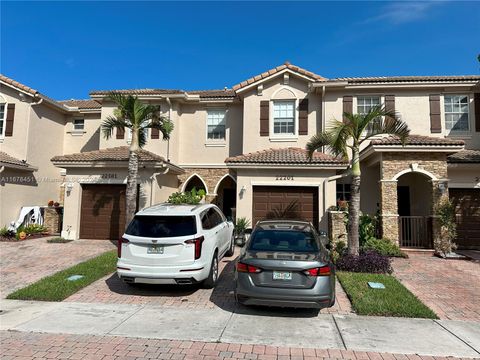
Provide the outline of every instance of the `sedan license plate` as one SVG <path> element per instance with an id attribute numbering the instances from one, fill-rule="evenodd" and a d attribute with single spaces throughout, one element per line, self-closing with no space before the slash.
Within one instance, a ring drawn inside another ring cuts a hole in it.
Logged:
<path id="1" fill-rule="evenodd" d="M 164 252 L 164 247 L 160 245 L 153 245 L 148 247 L 147 252 L 149 254 L 163 254 Z"/>
<path id="2" fill-rule="evenodd" d="M 292 280 L 292 274 L 291 272 L 287 272 L 273 271 L 273 280 Z"/>

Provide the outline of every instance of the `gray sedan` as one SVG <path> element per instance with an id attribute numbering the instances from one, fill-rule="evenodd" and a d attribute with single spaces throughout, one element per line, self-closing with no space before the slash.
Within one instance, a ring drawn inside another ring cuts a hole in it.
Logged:
<path id="1" fill-rule="evenodd" d="M 328 251 L 322 243 L 318 234 L 310 223 L 301 221 L 274 220 L 270 221 L 260 221 L 256 226 L 251 236 L 237 262 L 235 274 L 235 295 L 237 302 L 246 305 L 259 305 L 289 307 L 315 308 L 319 309 L 333 306 L 335 302 L 335 279 L 334 268 Z"/>

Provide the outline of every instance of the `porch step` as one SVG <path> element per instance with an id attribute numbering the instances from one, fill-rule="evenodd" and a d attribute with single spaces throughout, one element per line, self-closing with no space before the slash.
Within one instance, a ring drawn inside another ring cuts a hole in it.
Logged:
<path id="1" fill-rule="evenodd" d="M 408 255 L 420 255 L 428 257 L 434 256 L 435 252 L 435 250 L 431 249 L 421 249 L 415 248 L 401 247 L 400 249 Z"/>

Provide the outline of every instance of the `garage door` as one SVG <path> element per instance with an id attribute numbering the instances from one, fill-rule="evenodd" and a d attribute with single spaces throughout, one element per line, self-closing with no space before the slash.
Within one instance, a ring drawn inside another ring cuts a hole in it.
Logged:
<path id="1" fill-rule="evenodd" d="M 81 219 L 80 220 L 80 237 L 84 239 L 109 239 L 116 240 L 124 233 L 125 227 L 125 223 L 126 189 L 125 185 L 82 185 Z"/>
<path id="2" fill-rule="evenodd" d="M 300 218 L 312 222 L 315 226 L 318 225 L 318 188 L 314 187 L 297 187 L 265 186 L 253 186 L 253 225 L 260 220 L 273 216 L 278 213 L 287 212 L 287 217 L 294 218 Z"/>
<path id="3" fill-rule="evenodd" d="M 480 249 L 480 189 L 460 189 L 450 188 L 449 190 L 450 198 L 455 206 L 457 217 L 457 237 L 456 242 L 459 248 L 474 249 Z"/>

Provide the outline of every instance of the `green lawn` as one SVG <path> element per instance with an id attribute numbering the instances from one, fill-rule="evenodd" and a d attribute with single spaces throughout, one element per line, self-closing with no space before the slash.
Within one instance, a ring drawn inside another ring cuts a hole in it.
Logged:
<path id="1" fill-rule="evenodd" d="M 356 313 L 360 315 L 392 316 L 401 317 L 425 318 L 438 319 L 437 315 L 406 288 L 394 277 L 390 275 L 362 273 L 343 272 L 339 271 L 337 276 L 341 284 L 348 296 Z M 368 281 L 373 282 L 379 282 L 385 285 L 385 289 L 373 289 L 368 286 Z"/>
<path id="2" fill-rule="evenodd" d="M 54 274 L 16 291 L 8 295 L 6 299 L 32 300 L 49 301 L 61 301 L 83 288 L 104 276 L 114 272 L 116 270 L 117 254 L 117 250 L 107 252 L 89 260 L 78 264 L 72 267 Z M 83 275 L 84 277 L 78 280 L 72 281 L 66 279 L 72 275 Z"/>

